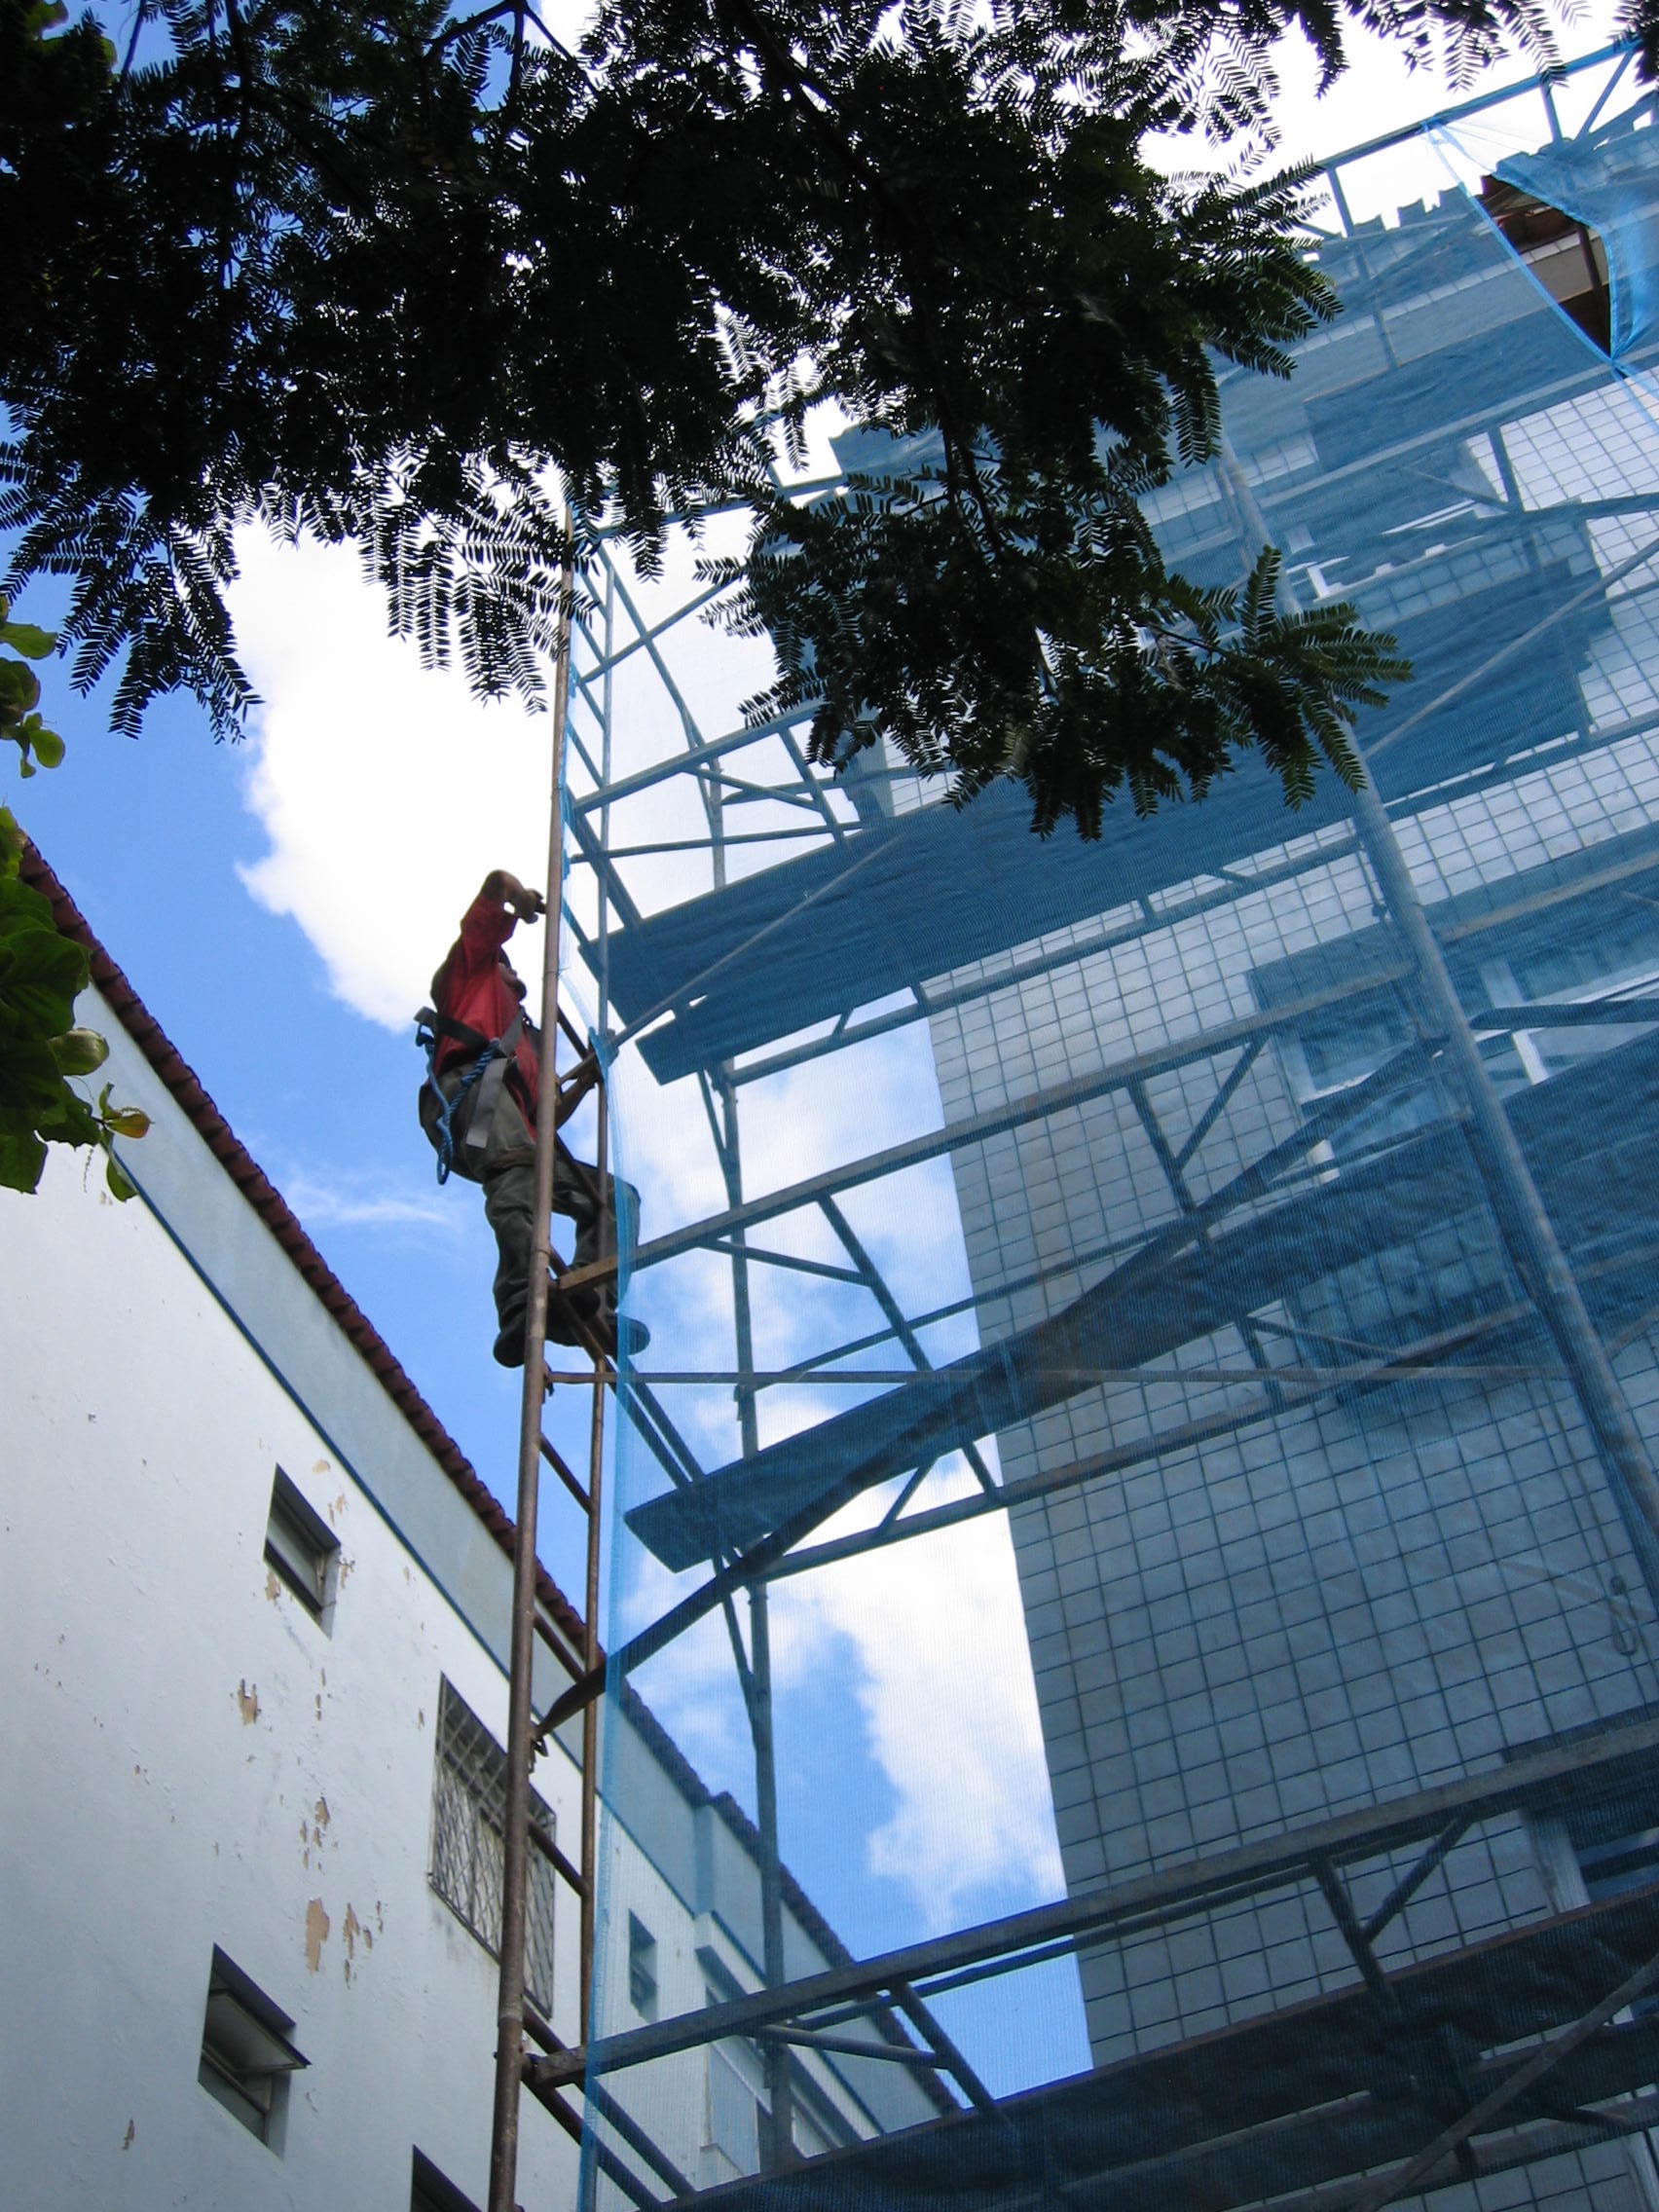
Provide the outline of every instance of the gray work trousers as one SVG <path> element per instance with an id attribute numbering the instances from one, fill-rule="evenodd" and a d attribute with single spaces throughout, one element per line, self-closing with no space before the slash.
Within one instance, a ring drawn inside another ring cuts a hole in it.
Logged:
<path id="1" fill-rule="evenodd" d="M 451 1118 L 455 1174 L 482 1183 L 486 1217 L 496 1236 L 498 1256 L 493 1290 L 500 1329 L 522 1329 L 527 1305 L 535 1225 L 534 1137 L 504 1083 L 500 1088 L 482 1155 L 466 1143 L 478 1088 L 470 1088 Z M 597 1168 L 577 1158 L 556 1137 L 553 1211 L 571 1220 L 576 1234 L 569 1264 L 578 1267 L 598 1258 L 604 1209 Z M 608 1284 L 573 1295 L 571 1303 L 590 1315 L 614 1309 L 614 1286 Z M 433 1136 L 439 1111 L 428 1085 L 421 1093 L 421 1119 L 429 1138 Z M 436 1079 L 450 1099 L 461 1090 L 465 1065 L 445 1072 Z"/>

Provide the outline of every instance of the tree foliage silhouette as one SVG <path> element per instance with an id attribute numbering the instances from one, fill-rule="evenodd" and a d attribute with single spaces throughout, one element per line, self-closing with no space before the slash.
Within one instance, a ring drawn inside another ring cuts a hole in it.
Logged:
<path id="1" fill-rule="evenodd" d="M 1138 805 L 1207 783 L 1240 746 L 1257 743 L 1295 797 L 1322 759 L 1350 776 L 1352 718 L 1402 666 L 1343 606 L 1298 618 L 1274 607 L 1270 561 L 1234 595 L 1205 595 L 1165 570 L 1138 503 L 1172 468 L 1216 448 L 1216 358 L 1280 375 L 1291 345 L 1335 308 L 1299 240 L 1296 182 L 1169 181 L 1142 158 L 1148 132 L 1185 130 L 1260 148 L 1270 136 L 1272 41 L 1300 22 L 1332 79 L 1357 22 L 1464 75 L 1510 39 L 1548 61 L 1548 15 L 1520 0 L 605 0 L 575 54 L 547 36 L 528 0 L 472 9 L 420 0 L 137 0 L 117 23 L 35 0 L 0 0 L 0 527 L 18 535 L 9 591 L 40 571 L 72 579 L 64 635 L 83 689 L 116 668 L 115 726 L 134 731 L 150 699 L 182 685 L 228 733 L 250 704 L 223 605 L 239 523 L 358 543 L 399 633 L 435 663 L 457 655 L 479 693 L 538 698 L 555 617 L 562 501 L 615 522 L 647 566 L 675 511 L 746 500 L 756 514 L 750 561 L 731 571 L 738 620 L 777 639 L 783 674 L 770 705 L 815 701 L 814 752 L 829 762 L 882 735 L 966 795 L 1005 773 L 1024 780 L 1040 829 L 1071 816 L 1088 834 L 1117 791 Z M 780 495 L 775 463 L 821 399 L 895 440 L 883 476 L 809 505 Z M 1636 0 L 1630 23 L 1653 57 L 1659 0 Z"/>

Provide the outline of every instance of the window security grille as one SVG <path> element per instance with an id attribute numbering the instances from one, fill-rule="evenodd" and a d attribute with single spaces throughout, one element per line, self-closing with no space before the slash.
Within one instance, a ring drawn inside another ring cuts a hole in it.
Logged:
<path id="1" fill-rule="evenodd" d="M 260 2140 L 280 2151 L 280 2123 L 288 2076 L 309 2063 L 287 2038 L 294 2023 L 217 1947 L 213 1952 L 199 2065 L 199 2083 Z"/>
<path id="2" fill-rule="evenodd" d="M 279 1467 L 275 1475 L 265 1544 L 265 1560 L 316 1620 L 322 1621 L 331 1599 L 339 1540 Z"/>
<path id="3" fill-rule="evenodd" d="M 430 1880 L 436 1892 L 483 1945 L 495 1955 L 499 1954 L 506 1762 L 504 1751 L 446 1678 L 442 1681 L 434 1772 L 433 1835 Z M 551 1863 L 533 1845 L 530 1857 L 527 1906 L 526 1987 L 534 2003 L 545 2014 L 550 2009 L 553 1986 L 556 1880 Z M 553 1814 L 533 1790 L 532 1819 L 550 1839 L 554 1832 Z"/>

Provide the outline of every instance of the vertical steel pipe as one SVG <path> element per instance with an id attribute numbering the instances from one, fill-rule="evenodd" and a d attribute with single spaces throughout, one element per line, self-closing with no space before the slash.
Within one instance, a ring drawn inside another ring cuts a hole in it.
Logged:
<path id="1" fill-rule="evenodd" d="M 759 1576 L 749 1584 L 751 1692 L 750 1709 L 756 1772 L 756 1825 L 758 1830 L 763 1978 L 767 1988 L 784 1987 L 788 1977 L 785 1950 L 767 1585 Z M 765 2039 L 760 2052 L 768 2100 L 761 2113 L 761 2170 L 773 2172 L 794 2159 L 790 2048 L 774 2039 Z"/>
<path id="2" fill-rule="evenodd" d="M 780 1987 L 787 1981 L 767 1586 L 762 1575 L 748 1584 L 750 1630 L 750 1679 L 747 1706 L 755 1753 L 762 1943 L 762 1974 L 766 1987 Z M 759 2117 L 762 2171 L 776 2170 L 793 2159 L 791 2060 L 786 2045 L 767 2039 L 760 2050 L 766 2100 Z M 749 1269 L 741 1230 L 731 1239 L 736 1368 L 739 1376 L 753 1374 L 755 1364 Z M 737 1099 L 729 1069 L 723 1069 L 719 1088 L 721 1129 L 720 1157 L 729 1204 L 742 1203 L 742 1170 Z M 755 1385 L 740 1382 L 735 1389 L 742 1456 L 751 1458 L 759 1449 Z"/>
<path id="3" fill-rule="evenodd" d="M 550 808 L 535 1169 L 535 1204 L 520 1419 L 510 1650 L 501 1921 L 489 2212 L 514 2212 L 523 2060 L 531 1765 L 535 1725 L 533 1682 L 537 1574 L 536 1534 L 556 1120 L 558 1007 L 563 864 L 563 793 L 566 728 L 569 711 L 571 600 L 574 581 L 571 530 L 568 516 L 557 634 L 550 778 Z"/>
<path id="4" fill-rule="evenodd" d="M 1470 1142 L 1489 1202 L 1511 1263 L 1557 1348 L 1593 1438 L 1614 1504 L 1626 1530 L 1650 1601 L 1659 1612 L 1659 1479 L 1483 1057 L 1390 820 L 1372 780 L 1352 796 L 1355 821 L 1383 903 L 1411 957 L 1419 995 L 1419 1016 L 1447 1055 L 1470 1117 Z M 1275 544 L 1264 512 L 1224 435 L 1219 461 L 1243 526 L 1264 544 Z M 1298 603 L 1281 573 L 1280 602 L 1293 612 Z"/>
<path id="5" fill-rule="evenodd" d="M 1556 1346 L 1594 1439 L 1616 1509 L 1626 1530 L 1649 1597 L 1659 1612 L 1659 1480 L 1483 1057 L 1382 803 L 1369 782 L 1353 800 L 1362 838 L 1390 917 L 1412 955 L 1426 1016 L 1452 1066 L 1470 1116 L 1469 1137 L 1497 1227 L 1516 1272 Z"/>
<path id="6" fill-rule="evenodd" d="M 580 1864 L 582 1874 L 579 1978 L 579 2034 L 591 2047 L 593 2036 L 591 2013 L 597 1886 L 597 1788 L 599 1746 L 599 1700 L 593 1700 L 583 1709 L 580 1817 Z M 583 1621 L 583 1667 L 589 1672 L 599 1664 L 599 1633 L 605 1390 L 602 1365 L 596 1361 L 591 1402 L 586 1570 Z M 598 1089 L 596 1164 L 602 1198 L 601 1256 L 605 1256 L 612 1227 L 608 1163 L 608 1098 L 604 1081 Z"/>

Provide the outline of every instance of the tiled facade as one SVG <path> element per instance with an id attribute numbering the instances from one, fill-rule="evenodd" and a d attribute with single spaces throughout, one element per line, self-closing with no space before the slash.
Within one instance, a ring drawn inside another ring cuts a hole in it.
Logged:
<path id="1" fill-rule="evenodd" d="M 1255 1420 L 1014 1508 L 1012 1518 L 1067 1882 L 1074 1894 L 1491 1767 L 1518 1749 L 1659 1701 L 1659 1631 L 1584 1419 L 1542 1329 L 1519 1325 L 1474 1337 L 1455 1357 L 1482 1372 L 1464 1382 L 1435 1375 L 1346 1396 L 1293 1382 Z M 1368 866 L 1340 827 L 1265 853 L 1226 848 L 1226 794 L 1194 815 L 1192 881 L 1052 940 L 1014 947 L 1006 964 L 1047 969 L 932 1018 L 945 1119 L 983 1113 L 1285 1004 L 1390 953 Z M 1659 990 L 1659 885 L 1647 845 L 1659 824 L 1658 734 L 1659 655 L 1653 584 L 1642 570 L 1578 662 L 1579 736 L 1410 812 L 1399 837 L 1467 1007 Z M 1295 1133 L 1313 1105 L 1385 1061 L 1414 1032 L 1400 982 L 1164 1068 L 953 1156 L 969 1259 L 987 1342 L 1061 1310 L 1109 1268 Z M 1016 1482 L 1262 1401 L 1262 1370 L 1347 1365 L 1432 1336 L 1436 1325 L 1522 1299 L 1490 1216 L 1477 1209 L 1258 1299 L 1235 1299 L 1233 1320 L 998 1437 L 1004 1479 Z M 1084 1954 L 1080 1961 L 1092 2050 L 1104 2062 L 1352 1982 L 1355 1963 L 1322 1899 L 1306 1885 Z M 1470 1834 L 1379 1940 L 1384 1967 L 1586 1900 L 1575 1840 L 1519 1817 Z M 1504 424 L 1502 461 L 1530 510 L 1659 489 L 1659 440 L 1644 392 L 1604 389 Z M 1659 2201 L 1647 2154 L 1615 2143 L 1440 2193 L 1437 2206 L 1534 2204 L 1652 2212 Z M 1511 1098 L 1642 1032 L 1633 1027 L 1493 1038 L 1487 1062 Z M 1449 1102 L 1438 1076 L 1298 1169 L 1305 1198 Z M 1637 1424 L 1659 1456 L 1659 1337 L 1640 1311 L 1609 1342 Z M 1622 514 L 1584 525 L 1605 574 L 1652 535 L 1652 516 Z M 1361 1916 L 1384 1895 L 1410 1857 L 1355 1882 Z M 1477 434 L 1465 450 L 1495 484 L 1495 445 Z M 1592 1122 L 1572 1133 L 1587 1148 L 1629 1133 Z M 1254 1198 L 1210 1226 L 1248 1231 Z M 1220 872 L 1273 878 L 1253 892 Z"/>

